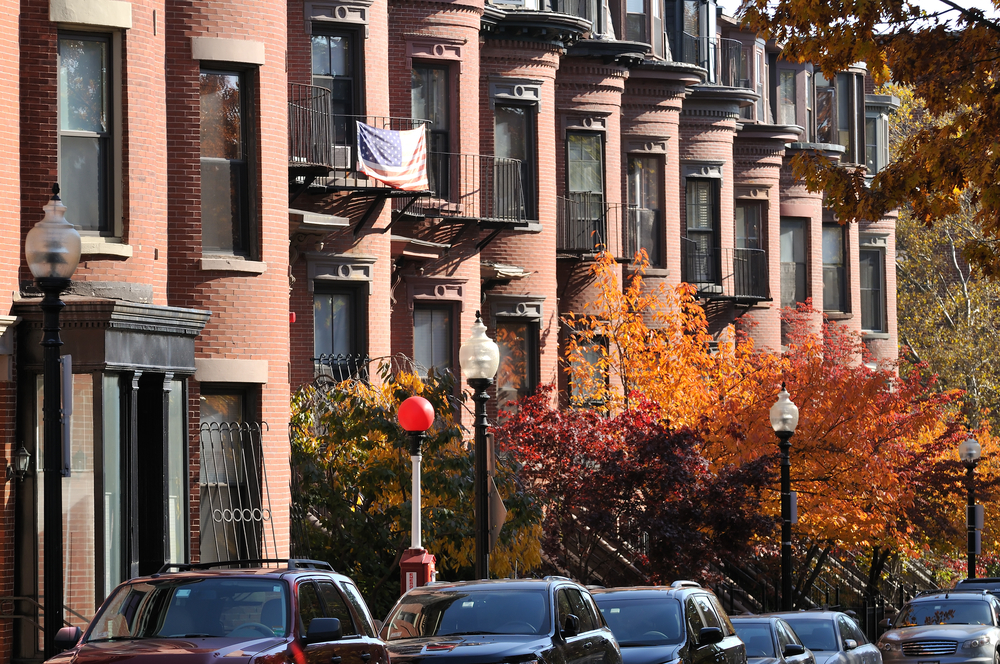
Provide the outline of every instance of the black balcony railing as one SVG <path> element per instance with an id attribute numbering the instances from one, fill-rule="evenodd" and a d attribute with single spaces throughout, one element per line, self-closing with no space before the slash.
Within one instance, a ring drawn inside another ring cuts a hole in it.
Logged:
<path id="1" fill-rule="evenodd" d="M 682 276 L 683 280 L 696 286 L 699 295 L 712 299 L 750 300 L 770 300 L 766 251 L 760 249 L 711 247 L 706 249 L 689 239 L 682 238 L 683 253 Z"/>
<path id="2" fill-rule="evenodd" d="M 521 222 L 526 220 L 520 160 L 488 156 L 451 153 L 429 153 L 428 164 L 431 196 L 418 199 L 411 204 L 406 201 L 396 201 L 395 206 L 399 209 L 406 207 L 408 214 L 426 217 L 471 218 L 501 222 Z"/>
<path id="3" fill-rule="evenodd" d="M 624 258 L 632 259 L 640 249 L 644 249 L 650 266 L 658 266 L 663 264 L 663 239 L 662 218 L 659 211 L 635 206 L 628 206 L 624 224 L 622 237 Z"/>
<path id="4" fill-rule="evenodd" d="M 288 94 L 288 145 L 290 168 L 319 168 L 320 172 L 333 166 L 332 156 L 333 140 L 331 122 L 331 95 L 328 89 L 315 86 L 289 83 Z"/>
<path id="5" fill-rule="evenodd" d="M 562 252 L 581 253 L 593 253 L 603 248 L 610 249 L 608 229 L 617 228 L 622 218 L 622 204 L 605 202 L 602 194 L 590 192 L 572 193 L 565 197 L 557 197 L 557 250 Z"/>
<path id="6" fill-rule="evenodd" d="M 686 32 L 682 34 L 680 47 L 675 57 L 680 61 L 701 66 L 709 72 L 707 83 L 721 86 L 751 88 L 748 76 L 747 55 L 744 51 L 742 43 L 736 40 L 718 37 L 697 37 Z"/>

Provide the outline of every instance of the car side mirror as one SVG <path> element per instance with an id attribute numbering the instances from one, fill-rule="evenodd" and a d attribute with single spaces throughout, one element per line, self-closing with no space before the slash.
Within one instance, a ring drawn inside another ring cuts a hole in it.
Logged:
<path id="1" fill-rule="evenodd" d="M 567 638 L 575 636 L 580 633 L 580 621 L 578 617 L 572 613 L 566 616 L 561 632 L 562 638 Z"/>
<path id="2" fill-rule="evenodd" d="M 844 639 L 844 645 L 845 651 L 849 651 L 857 648 L 858 644 L 856 640 L 852 639 Z"/>
<path id="3" fill-rule="evenodd" d="M 54 638 L 54 646 L 57 651 L 61 652 L 69 649 L 75 646 L 79 641 L 82 635 L 81 628 L 74 626 L 60 628 Z"/>
<path id="4" fill-rule="evenodd" d="M 892 619 L 887 617 L 878 623 L 878 627 L 881 629 L 887 629 L 891 628 L 892 624 Z"/>
<path id="5" fill-rule="evenodd" d="M 719 643 L 723 640 L 724 634 L 721 628 L 717 627 L 704 627 L 699 631 L 697 643 L 698 647 Z"/>
<path id="6" fill-rule="evenodd" d="M 801 655 L 805 654 L 806 649 L 803 645 L 791 643 L 786 645 L 783 651 L 783 655 L 787 657 Z"/>
<path id="7" fill-rule="evenodd" d="M 306 638 L 307 643 L 317 643 L 335 641 L 342 639 L 342 630 L 340 620 L 336 618 L 327 618 L 315 618 L 311 620 L 307 633 Z"/>

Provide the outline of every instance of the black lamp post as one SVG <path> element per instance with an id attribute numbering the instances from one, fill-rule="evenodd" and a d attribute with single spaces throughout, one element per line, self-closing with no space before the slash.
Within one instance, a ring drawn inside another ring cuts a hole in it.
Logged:
<path id="1" fill-rule="evenodd" d="M 58 196 L 59 186 L 54 184 L 52 200 L 44 207 L 45 217 L 28 232 L 25 243 L 25 258 L 38 286 L 44 296 L 40 304 L 43 315 L 43 427 L 44 560 L 43 567 L 44 591 L 44 657 L 49 658 L 56 654 L 55 637 L 63 622 L 62 486 L 63 450 L 60 405 L 61 397 L 59 351 L 61 346 L 59 316 L 64 304 L 59 297 L 69 286 L 81 254 L 81 236 L 65 218 L 65 207 Z"/>
<path id="2" fill-rule="evenodd" d="M 959 457 L 966 469 L 967 491 L 967 552 L 968 556 L 967 569 L 968 578 L 976 578 L 976 558 L 978 546 L 978 510 L 975 501 L 975 484 L 974 471 L 981 457 L 981 446 L 974 438 L 968 438 L 959 445 Z"/>
<path id="3" fill-rule="evenodd" d="M 770 422 L 778 438 L 781 455 L 781 505 L 782 519 L 781 542 L 781 605 L 783 611 L 790 611 L 792 607 L 792 594 L 791 571 L 792 562 L 791 549 L 791 527 L 792 515 L 790 477 L 790 439 L 794 433 L 798 420 L 798 407 L 791 401 L 783 383 L 778 396 L 778 400 L 770 409 Z"/>
<path id="4" fill-rule="evenodd" d="M 473 391 L 473 396 L 476 406 L 475 433 L 475 572 L 478 579 L 489 579 L 489 484 L 486 435 L 489 424 L 486 411 L 486 403 L 489 398 L 487 390 L 492 383 L 499 366 L 499 349 L 496 343 L 486 336 L 486 328 L 477 310 L 471 337 L 460 347 L 459 354 L 461 369 Z"/>

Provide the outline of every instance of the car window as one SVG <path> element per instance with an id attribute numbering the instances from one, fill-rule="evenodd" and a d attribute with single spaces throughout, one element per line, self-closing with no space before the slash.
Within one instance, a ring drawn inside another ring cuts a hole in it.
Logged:
<path id="1" fill-rule="evenodd" d="M 779 620 L 775 625 L 775 629 L 778 643 L 782 653 L 787 645 L 798 642 L 794 635 L 794 632 L 789 628 L 787 628 L 786 624 Z"/>
<path id="2" fill-rule="evenodd" d="M 714 608 L 706 595 L 695 595 L 695 601 L 702 614 L 705 626 L 708 627 L 717 627 L 722 629 L 721 621 L 716 613 Z"/>
<path id="3" fill-rule="evenodd" d="M 602 628 L 608 626 L 601 613 L 596 606 L 594 598 L 588 593 L 583 593 L 584 600 L 591 613 L 595 628 Z"/>
<path id="4" fill-rule="evenodd" d="M 567 616 L 573 613 L 568 593 L 568 589 L 563 588 L 558 590 L 557 595 L 557 607 L 558 625 L 559 629 L 565 628 L 565 623 Z"/>
<path id="5" fill-rule="evenodd" d="M 693 597 L 689 597 L 685 602 L 685 618 L 691 634 L 693 637 L 697 637 L 704 626 L 706 626 L 702 617 L 694 601 Z"/>
<path id="6" fill-rule="evenodd" d="M 804 619 L 796 617 L 789 617 L 785 619 L 807 648 L 814 651 L 839 651 L 839 645 L 832 621 L 828 619 Z"/>
<path id="7" fill-rule="evenodd" d="M 592 631 L 599 626 L 595 623 L 597 619 L 584 599 L 583 595 L 577 588 L 571 588 L 567 590 L 572 611 L 580 619 L 580 633 Z"/>
<path id="8" fill-rule="evenodd" d="M 350 603 L 354 606 L 355 611 L 361 618 L 367 636 L 372 637 L 376 637 L 376 632 L 373 620 L 366 604 L 363 599 L 359 590 L 352 582 L 343 582 L 342 587 L 346 594 Z"/>
<path id="9" fill-rule="evenodd" d="M 489 634 L 544 634 L 549 632 L 549 611 L 546 591 L 539 589 L 444 590 L 409 594 L 396 605 L 388 618 L 384 632 L 388 641 L 430 636 Z"/>
<path id="10" fill-rule="evenodd" d="M 993 619 L 988 603 L 980 600 L 958 600 L 943 599 L 918 602 L 905 606 L 892 627 L 907 627 L 921 625 L 950 624 L 983 625 L 993 625 Z"/>
<path id="11" fill-rule="evenodd" d="M 630 598 L 620 599 L 615 593 L 602 593 L 594 597 L 605 621 L 612 631 L 619 644 L 623 646 L 645 646 L 678 644 L 684 642 L 684 634 L 680 603 L 674 598 Z"/>
<path id="12" fill-rule="evenodd" d="M 328 581 L 320 581 L 318 585 L 326 607 L 326 616 L 339 619 L 341 624 L 342 633 L 346 636 L 355 636 L 359 634 L 346 603 L 333 583 Z"/>
<path id="13" fill-rule="evenodd" d="M 735 628 L 721 604 L 717 596 L 713 595 L 709 595 L 708 598 L 720 620 L 720 623 L 724 633 L 728 636 L 735 634 Z"/>
<path id="14" fill-rule="evenodd" d="M 307 634 L 310 623 L 315 618 L 324 617 L 322 606 L 316 586 L 312 583 L 307 582 L 299 584 L 298 589 L 298 598 L 300 618 L 302 625 L 303 634 Z"/>
<path id="15" fill-rule="evenodd" d="M 858 645 L 863 645 L 867 643 L 865 636 L 855 622 L 848 616 L 842 615 L 838 617 L 838 623 L 840 630 L 842 640 L 851 639 L 857 642 Z"/>
<path id="16" fill-rule="evenodd" d="M 735 624 L 736 633 L 746 646 L 746 654 L 747 658 L 760 657 L 776 657 L 769 624 L 762 622 L 748 622 L 740 621 Z"/>

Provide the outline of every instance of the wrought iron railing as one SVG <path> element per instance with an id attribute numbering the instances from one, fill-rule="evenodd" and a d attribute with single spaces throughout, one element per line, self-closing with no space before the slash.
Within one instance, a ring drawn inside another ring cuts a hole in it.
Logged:
<path id="1" fill-rule="evenodd" d="M 520 160 L 481 155 L 450 153 L 431 153 L 428 160 L 429 178 L 432 193 L 430 197 L 420 198 L 413 202 L 399 201 L 393 203 L 397 209 L 405 208 L 409 214 L 427 217 L 450 217 L 469 218 L 505 222 L 520 222 L 526 219 L 524 195 L 522 188 L 522 169 Z"/>
<path id="2" fill-rule="evenodd" d="M 700 37 L 682 32 L 680 47 L 674 57 L 680 61 L 697 65 L 707 70 L 709 74 L 707 83 L 721 86 L 750 88 L 751 84 L 747 74 L 747 62 L 742 43 L 736 40 L 718 37 Z"/>
<path id="3" fill-rule="evenodd" d="M 366 354 L 322 354 L 317 357 L 312 358 L 314 365 L 314 374 L 317 380 L 340 382 L 353 379 L 368 383 L 371 358 Z"/>
<path id="4" fill-rule="evenodd" d="M 662 265 L 664 256 L 662 220 L 659 211 L 628 205 L 622 233 L 623 253 L 624 258 L 632 259 L 640 249 L 644 249 L 650 266 Z"/>
<path id="5" fill-rule="evenodd" d="M 766 251 L 761 249 L 702 247 L 690 239 L 682 238 L 683 253 L 682 280 L 696 286 L 700 295 L 722 299 L 765 300 L 770 299 Z"/>
<path id="6" fill-rule="evenodd" d="M 611 239 L 608 233 L 609 229 L 618 227 L 622 217 L 622 204 L 605 202 L 602 194 L 593 192 L 580 192 L 557 198 L 557 251 L 580 253 L 591 253 L 604 249 L 613 249 L 608 245 Z"/>
<path id="7" fill-rule="evenodd" d="M 331 94 L 328 89 L 316 86 L 288 83 L 288 148 L 290 165 L 294 167 L 305 167 L 316 166 L 328 168 L 333 166 L 332 150 L 333 142 L 331 122 Z"/>
<path id="8" fill-rule="evenodd" d="M 267 423 L 202 423 L 200 430 L 200 465 L 201 561 L 208 562 L 224 560 L 272 558 L 277 554 L 274 521 L 272 517 L 267 476 L 262 451 L 262 433 L 267 430 Z"/>

